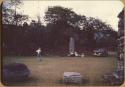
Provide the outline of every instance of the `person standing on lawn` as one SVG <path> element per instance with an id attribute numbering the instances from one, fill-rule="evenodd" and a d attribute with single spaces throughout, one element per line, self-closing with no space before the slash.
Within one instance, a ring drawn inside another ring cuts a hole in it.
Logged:
<path id="1" fill-rule="evenodd" d="M 42 61 L 41 56 L 41 48 L 39 48 L 35 51 L 37 52 L 37 57 L 39 61 Z"/>

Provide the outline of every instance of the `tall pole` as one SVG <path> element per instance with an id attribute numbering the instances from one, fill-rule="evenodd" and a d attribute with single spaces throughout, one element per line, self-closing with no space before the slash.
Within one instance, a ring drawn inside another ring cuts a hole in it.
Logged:
<path id="1" fill-rule="evenodd" d="M 16 27 L 17 25 L 17 18 L 16 15 L 17 17 L 16 13 L 17 15 L 16 10 L 16 3 L 15 6 L 15 17 Z"/>
<path id="2" fill-rule="evenodd" d="M 38 1 L 37 13 L 38 12 L 37 14 L 39 15 L 37 15 L 38 21 L 39 26 L 41 24 L 40 15 L 40 11 L 39 4 L 39 0 Z"/>

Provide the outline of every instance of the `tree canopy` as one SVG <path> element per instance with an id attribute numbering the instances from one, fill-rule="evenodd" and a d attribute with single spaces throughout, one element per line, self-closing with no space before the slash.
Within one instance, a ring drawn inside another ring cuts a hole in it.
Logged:
<path id="1" fill-rule="evenodd" d="M 6 0 L 8 1 L 4 1 L 2 5 L 2 23 L 5 24 L 13 24 L 18 25 L 22 23 L 23 21 L 27 21 L 28 19 L 28 15 L 25 15 L 21 13 L 17 12 L 17 9 L 21 9 L 20 8 L 23 3 L 23 1 L 21 0 Z"/>

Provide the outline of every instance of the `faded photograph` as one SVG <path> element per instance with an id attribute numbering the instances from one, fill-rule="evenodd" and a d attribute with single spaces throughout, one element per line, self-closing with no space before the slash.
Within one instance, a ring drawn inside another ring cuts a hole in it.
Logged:
<path id="1" fill-rule="evenodd" d="M 1 72 L 2 80 L 2 84 L 6 86 L 44 86 L 42 87 L 49 86 L 84 86 L 119 86 L 123 84 L 124 80 L 124 49 L 123 51 L 124 45 L 124 7 L 123 3 L 119 0 L 104 1 L 100 0 L 90 1 L 75 0 L 71 1 L 72 0 L 59 0 L 61 1 L 53 0 L 47 0 L 49 1 L 41 0 L 4 0 L 2 4 L 2 65 L 2 74 Z"/>

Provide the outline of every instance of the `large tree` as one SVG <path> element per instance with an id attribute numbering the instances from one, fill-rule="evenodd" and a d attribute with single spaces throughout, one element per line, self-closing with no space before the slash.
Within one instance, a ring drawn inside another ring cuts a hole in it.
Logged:
<path id="1" fill-rule="evenodd" d="M 57 44 L 54 46 L 58 46 L 56 45 L 60 43 L 58 43 L 56 42 L 59 42 L 60 39 L 62 42 L 64 37 L 74 35 L 77 39 L 78 46 L 80 46 L 80 43 L 82 47 L 85 46 L 88 48 L 92 48 L 97 47 L 95 46 L 99 44 L 98 43 L 97 39 L 94 38 L 95 33 L 101 32 L 102 33 L 104 37 L 100 40 L 102 44 L 107 44 L 112 43 L 111 40 L 112 42 L 111 38 L 115 38 L 116 36 L 116 34 L 115 33 L 115 37 L 112 37 L 113 32 L 114 32 L 111 26 L 99 19 L 98 19 L 91 17 L 87 17 L 83 15 L 78 15 L 71 9 L 58 6 L 54 6 L 52 7 L 48 7 L 48 9 L 45 14 L 45 20 L 46 20 L 48 24 L 52 24 L 53 26 L 54 27 L 50 27 L 52 28 L 47 30 L 51 30 L 51 35 L 53 35 L 53 38 L 52 36 L 50 37 L 56 40 L 56 41 L 52 41 L 57 43 Z M 67 42 L 65 41 L 64 41 L 65 43 Z M 54 34 L 56 33 L 56 35 Z M 108 33 L 109 32 L 111 33 Z M 55 35 L 55 38 L 54 36 Z"/>
<path id="2" fill-rule="evenodd" d="M 51 33 L 50 35 L 53 46 L 57 46 L 56 47 L 63 44 L 64 46 L 66 43 L 68 44 L 67 40 L 68 42 L 68 40 L 71 35 L 73 35 L 73 32 L 75 28 L 75 24 L 78 18 L 78 15 L 73 11 L 71 10 L 73 9 L 67 8 L 66 8 L 58 6 L 54 6 L 52 7 L 48 7 L 48 9 L 45 13 L 45 20 L 47 23 L 47 30 L 52 32 Z M 52 26 L 51 29 L 48 29 L 50 25 Z"/>
<path id="3" fill-rule="evenodd" d="M 58 6 L 54 6 L 52 7 L 48 7 L 48 9 L 45 13 L 46 15 L 45 16 L 45 20 L 50 23 L 55 23 L 59 21 L 68 22 L 66 23 L 70 22 L 68 23 L 73 23 L 73 20 L 72 19 L 76 18 L 77 14 L 76 13 L 72 11 L 72 9 L 62 7 Z"/>
<path id="4" fill-rule="evenodd" d="M 27 21 L 28 20 L 28 16 L 23 14 L 18 11 L 20 8 L 20 7 L 23 3 L 23 1 L 21 0 L 7 0 L 3 2 L 2 7 L 2 23 L 5 24 L 12 24 L 17 25 L 22 24 L 23 21 Z"/>

